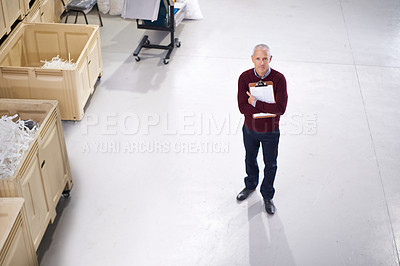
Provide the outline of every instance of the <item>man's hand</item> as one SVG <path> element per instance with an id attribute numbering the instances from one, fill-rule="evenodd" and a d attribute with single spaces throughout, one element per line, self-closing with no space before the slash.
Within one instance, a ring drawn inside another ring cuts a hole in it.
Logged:
<path id="1" fill-rule="evenodd" d="M 246 91 L 248 92 L 246 92 L 249 97 L 248 99 L 248 103 L 253 106 L 255 105 L 253 105 L 255 100 L 256 100 L 255 97 L 250 94 L 250 92 Z"/>

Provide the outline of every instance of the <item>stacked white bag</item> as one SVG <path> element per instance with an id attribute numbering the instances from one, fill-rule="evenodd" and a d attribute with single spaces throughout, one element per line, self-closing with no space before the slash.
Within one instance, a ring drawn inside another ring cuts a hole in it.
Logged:
<path id="1" fill-rule="evenodd" d="M 121 15 L 124 4 L 124 0 L 110 0 L 111 2 L 110 9 L 109 13 L 111 14 L 109 15 Z"/>
<path id="2" fill-rule="evenodd" d="M 195 20 L 199 19 L 203 19 L 203 16 L 199 5 L 198 0 L 177 0 L 176 2 L 186 3 L 185 19 L 191 19 Z"/>
<path id="3" fill-rule="evenodd" d="M 110 0 L 97 0 L 98 7 L 100 12 L 104 13 L 102 14 L 107 14 L 110 10 Z"/>
<path id="4" fill-rule="evenodd" d="M 124 4 L 124 0 L 99 0 L 97 1 L 100 12 L 104 13 L 102 14 L 106 14 L 108 13 L 111 15 L 121 15 Z"/>

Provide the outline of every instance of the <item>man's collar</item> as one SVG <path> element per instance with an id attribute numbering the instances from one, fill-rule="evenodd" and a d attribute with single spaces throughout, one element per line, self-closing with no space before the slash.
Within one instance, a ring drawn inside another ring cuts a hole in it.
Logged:
<path id="1" fill-rule="evenodd" d="M 263 77 L 260 77 L 256 71 L 254 67 L 253 71 L 254 69 L 254 73 L 258 78 L 262 79 L 265 79 L 271 72 L 271 67 L 269 67 L 268 71 L 266 73 Z"/>

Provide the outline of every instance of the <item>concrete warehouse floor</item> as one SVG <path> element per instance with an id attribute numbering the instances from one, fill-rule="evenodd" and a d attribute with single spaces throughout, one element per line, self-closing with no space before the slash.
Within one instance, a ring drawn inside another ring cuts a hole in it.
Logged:
<path id="1" fill-rule="evenodd" d="M 74 183 L 70 198 L 60 200 L 56 223 L 49 226 L 38 252 L 42 266 L 116 265 L 399 265 L 400 239 L 400 126 L 399 122 L 400 80 L 400 2 L 396 0 L 370 0 L 238 1 L 199 1 L 204 20 L 184 20 L 176 29 L 183 46 L 175 50 L 168 65 L 162 64 L 165 51 L 143 50 L 137 63 L 132 55 L 143 34 L 149 34 L 151 42 L 169 42 L 166 33 L 137 29 L 135 21 L 103 14 L 104 27 L 100 29 L 104 73 L 88 106 L 83 120 L 79 122 L 64 121 L 63 125 Z M 237 203 L 235 197 L 243 187 L 244 167 L 244 152 L 241 129 L 243 119 L 238 110 L 236 98 L 238 77 L 245 70 L 253 67 L 250 57 L 253 47 L 259 43 L 268 43 L 272 49 L 272 67 L 286 75 L 289 98 L 287 110 L 282 118 L 275 200 L 277 213 L 270 217 L 265 211 L 259 190 L 243 203 Z M 88 21 L 98 25 L 97 13 L 90 12 Z"/>

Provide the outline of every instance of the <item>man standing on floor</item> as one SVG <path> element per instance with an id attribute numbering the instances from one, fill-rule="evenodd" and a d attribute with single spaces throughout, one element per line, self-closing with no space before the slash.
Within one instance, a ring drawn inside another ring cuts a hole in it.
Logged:
<path id="1" fill-rule="evenodd" d="M 240 112 L 245 115 L 245 120 L 243 128 L 243 139 L 246 153 L 245 158 L 246 176 L 244 180 L 245 184 L 245 188 L 237 195 L 237 200 L 241 201 L 246 199 L 256 188 L 259 182 L 259 170 L 257 162 L 257 157 L 260 145 L 262 145 L 263 158 L 265 166 L 264 171 L 264 178 L 261 185 L 260 190 L 263 197 L 267 213 L 271 215 L 275 213 L 275 207 L 272 199 L 275 193 L 274 182 L 277 168 L 278 145 L 280 136 L 279 125 L 280 116 L 285 112 L 288 98 L 287 94 L 286 81 L 284 75 L 273 69 L 271 69 L 270 64 L 272 57 L 270 48 L 264 44 L 255 45 L 251 58 L 255 67 L 242 73 L 239 78 L 238 83 L 238 104 Z M 258 100 L 249 92 L 249 84 L 258 82 L 260 81 L 272 83 L 275 99 L 275 103 L 269 103 Z M 277 116 L 265 118 L 253 118 L 253 114 L 266 113 L 274 114 Z"/>

